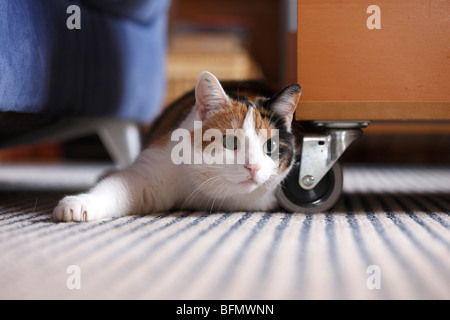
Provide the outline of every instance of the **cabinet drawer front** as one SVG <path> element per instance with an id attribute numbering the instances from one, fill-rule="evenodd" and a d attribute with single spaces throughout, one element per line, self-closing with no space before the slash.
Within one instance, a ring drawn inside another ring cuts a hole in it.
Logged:
<path id="1" fill-rule="evenodd" d="M 433 106 L 440 106 L 438 116 L 450 119 L 450 0 L 298 0 L 298 82 L 302 85 L 303 91 L 300 106 L 304 103 L 306 109 L 310 106 L 318 107 L 323 106 L 330 107 L 327 101 L 354 102 L 355 108 L 354 112 L 358 112 L 358 101 L 369 101 L 382 103 L 403 102 L 395 105 L 407 108 L 414 104 L 416 112 L 421 105 L 425 111 L 434 105 L 427 105 L 422 102 L 444 102 Z M 379 19 L 373 20 L 378 12 L 367 10 L 372 4 L 379 7 Z M 368 20 L 370 25 L 374 22 L 379 22 L 380 29 L 369 29 Z M 379 115 L 379 118 L 401 118 L 392 113 L 388 116 Z M 368 105 L 376 107 L 376 104 L 361 104 L 363 108 Z M 402 113 L 402 118 L 408 113 L 406 108 Z M 321 102 L 309 104 L 307 102 Z"/>

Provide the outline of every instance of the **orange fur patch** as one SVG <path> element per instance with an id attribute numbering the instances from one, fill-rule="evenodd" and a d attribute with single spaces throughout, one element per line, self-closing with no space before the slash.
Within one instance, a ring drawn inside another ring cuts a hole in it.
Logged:
<path id="1" fill-rule="evenodd" d="M 244 103 L 236 101 L 231 100 L 231 106 L 225 107 L 219 111 L 212 113 L 209 117 L 203 124 L 203 131 L 214 128 L 220 130 L 224 135 L 227 129 L 242 129 L 245 118 L 249 109 Z M 266 111 L 254 108 L 254 114 L 255 130 L 268 130 L 270 135 L 272 127 L 267 119 L 261 113 Z"/>

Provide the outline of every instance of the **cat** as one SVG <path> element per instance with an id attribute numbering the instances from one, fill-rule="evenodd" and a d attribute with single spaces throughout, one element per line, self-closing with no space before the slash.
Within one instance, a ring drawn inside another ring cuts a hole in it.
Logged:
<path id="1" fill-rule="evenodd" d="M 165 110 L 155 123 L 150 136 L 149 145 L 129 167 L 118 171 L 102 179 L 87 193 L 64 197 L 53 210 L 53 218 L 58 221 L 88 221 L 108 217 L 116 217 L 174 210 L 231 211 L 270 211 L 279 208 L 275 194 L 275 190 L 288 173 L 294 162 L 296 151 L 295 140 L 291 128 L 294 113 L 301 94 L 301 87 L 297 84 L 288 86 L 270 98 L 255 96 L 235 96 L 226 92 L 217 78 L 205 70 L 199 75 L 195 90 Z M 207 154 L 226 161 L 218 161 L 208 164 L 203 161 L 202 154 Z M 216 134 L 209 139 L 203 139 L 208 129 Z M 202 138 L 199 144 L 192 136 L 197 136 Z M 186 133 L 190 135 L 185 140 L 180 139 Z M 242 155 L 241 162 L 235 161 Z M 205 153 L 208 148 L 211 153 Z"/>

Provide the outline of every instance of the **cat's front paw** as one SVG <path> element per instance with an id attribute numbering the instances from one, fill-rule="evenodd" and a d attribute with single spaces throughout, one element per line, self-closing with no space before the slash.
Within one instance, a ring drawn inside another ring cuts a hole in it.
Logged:
<path id="1" fill-rule="evenodd" d="M 99 217 L 99 213 L 89 195 L 85 195 L 71 196 L 67 196 L 61 200 L 55 208 L 53 212 L 53 216 L 55 220 L 60 221 L 68 222 L 73 221 L 81 222 L 82 221 L 91 221 L 96 219 Z"/>

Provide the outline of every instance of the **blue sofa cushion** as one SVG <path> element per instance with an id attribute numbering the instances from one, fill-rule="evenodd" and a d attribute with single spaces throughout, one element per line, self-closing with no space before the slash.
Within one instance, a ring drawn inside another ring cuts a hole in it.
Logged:
<path id="1" fill-rule="evenodd" d="M 99 116 L 118 117 L 144 122 L 148 122 L 156 116 L 164 100 L 165 84 L 166 31 L 169 0 L 87 0 L 79 1 L 57 0 L 1 0 L 0 5 L 0 111 L 10 111 L 65 115 Z M 69 30 L 66 26 L 66 21 L 70 15 L 66 11 L 71 4 L 77 4 L 81 9 L 81 30 Z"/>

